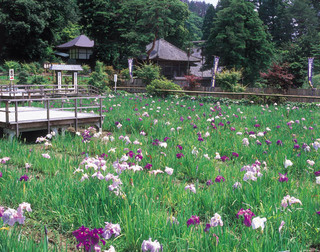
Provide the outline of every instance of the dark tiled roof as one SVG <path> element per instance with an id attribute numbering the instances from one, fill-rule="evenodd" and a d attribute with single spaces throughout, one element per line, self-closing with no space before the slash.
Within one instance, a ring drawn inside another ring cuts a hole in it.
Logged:
<path id="1" fill-rule="evenodd" d="M 212 69 L 210 70 L 201 71 L 201 69 L 203 66 L 205 61 L 204 58 L 199 62 L 195 64 L 197 65 L 190 67 L 190 73 L 193 75 L 200 77 L 207 78 L 211 78 L 212 76 Z M 202 52 L 201 48 L 196 48 L 198 47 L 194 48 L 193 47 L 193 51 L 192 56 L 194 56 L 198 58 L 202 58 Z"/>
<path id="2" fill-rule="evenodd" d="M 89 39 L 88 37 L 84 35 L 81 35 L 76 38 L 68 42 L 57 46 L 57 48 L 67 48 L 76 47 L 89 48 L 93 48 L 94 46 L 94 41 Z"/>
<path id="3" fill-rule="evenodd" d="M 182 50 L 168 42 L 163 39 L 160 39 L 155 42 L 155 46 L 150 55 L 150 59 L 155 59 L 173 61 L 185 61 L 194 62 L 198 62 L 202 59 L 191 56 L 190 56 L 188 60 L 188 56 L 186 52 Z M 149 51 L 152 47 L 152 43 L 151 43 L 146 46 L 146 51 Z"/>
<path id="4" fill-rule="evenodd" d="M 83 71 L 83 67 L 82 69 L 81 65 L 53 65 L 48 69 L 52 70 L 65 71 Z"/>

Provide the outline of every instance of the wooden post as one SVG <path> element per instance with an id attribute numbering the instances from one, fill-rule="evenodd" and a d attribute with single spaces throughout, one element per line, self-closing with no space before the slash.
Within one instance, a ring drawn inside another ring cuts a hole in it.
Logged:
<path id="1" fill-rule="evenodd" d="M 50 134 L 50 102 L 48 98 L 46 101 L 47 111 L 48 128 L 48 134 Z"/>
<path id="2" fill-rule="evenodd" d="M 9 103 L 7 100 L 5 105 L 6 113 L 6 124 L 9 124 Z"/>
<path id="3" fill-rule="evenodd" d="M 99 99 L 100 103 L 99 113 L 100 117 L 100 127 L 99 132 L 103 133 L 102 132 L 102 126 L 103 122 L 102 111 L 102 98 L 101 95 Z"/>
<path id="4" fill-rule="evenodd" d="M 16 135 L 17 139 L 19 135 L 19 130 L 18 115 L 18 103 L 19 102 L 15 101 L 15 115 L 16 129 Z"/>
<path id="5" fill-rule="evenodd" d="M 77 132 L 78 128 L 78 112 L 77 114 L 78 107 L 77 102 L 77 98 L 75 98 L 75 129 Z"/>

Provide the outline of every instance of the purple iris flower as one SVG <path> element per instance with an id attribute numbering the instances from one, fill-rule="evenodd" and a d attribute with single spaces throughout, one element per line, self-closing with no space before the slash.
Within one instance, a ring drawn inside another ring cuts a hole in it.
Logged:
<path id="1" fill-rule="evenodd" d="M 144 169 L 149 170 L 152 168 L 152 164 L 148 163 L 144 166 Z"/>
<path id="2" fill-rule="evenodd" d="M 284 143 L 280 140 L 277 140 L 276 144 L 277 142 L 277 146 L 278 145 L 282 146 L 283 144 Z"/>
<path id="3" fill-rule="evenodd" d="M 207 181 L 206 184 L 208 186 L 209 186 L 213 184 L 213 181 L 211 179 Z"/>
<path id="4" fill-rule="evenodd" d="M 143 156 L 138 154 L 138 155 L 135 156 L 135 160 L 139 162 L 140 161 L 143 159 Z"/>
<path id="5" fill-rule="evenodd" d="M 283 174 L 279 173 L 279 182 L 288 182 L 288 180 L 287 173 Z"/>
<path id="6" fill-rule="evenodd" d="M 190 219 L 188 219 L 187 224 L 188 228 L 190 225 L 196 225 L 200 223 L 200 220 L 198 216 L 192 215 Z"/>
<path id="7" fill-rule="evenodd" d="M 224 183 L 225 179 L 224 177 L 219 175 L 219 176 L 216 177 L 215 182 L 219 183 L 220 181 L 221 183 L 221 179 Z"/>
<path id="8" fill-rule="evenodd" d="M 247 134 L 252 135 L 256 134 L 255 133 L 254 131 L 251 131 Z"/>
<path id="9" fill-rule="evenodd" d="M 261 146 L 262 144 L 258 139 L 256 142 L 257 145 Z"/>
<path id="10" fill-rule="evenodd" d="M 209 223 L 207 223 L 205 228 L 204 231 L 204 232 L 208 232 L 211 226 Z"/>
<path id="11" fill-rule="evenodd" d="M 2 172 L 0 172 L 0 179 L 3 175 Z"/>
<path id="12" fill-rule="evenodd" d="M 115 123 L 116 127 L 119 123 L 117 120 Z"/>
<path id="13" fill-rule="evenodd" d="M 221 122 L 219 122 L 218 126 L 223 126 L 225 125 Z"/>
<path id="14" fill-rule="evenodd" d="M 175 146 L 181 150 L 184 148 L 180 145 Z"/>
<path id="15" fill-rule="evenodd" d="M 165 137 L 164 140 L 165 143 L 168 139 L 171 139 L 169 137 Z"/>
<path id="16" fill-rule="evenodd" d="M 297 143 L 298 143 L 297 139 L 293 139 L 294 142 Z"/>
<path id="17" fill-rule="evenodd" d="M 224 162 L 230 159 L 228 158 L 230 157 L 224 156 L 222 156 L 221 159 L 222 162 Z"/>
<path id="18" fill-rule="evenodd" d="M 129 151 L 126 155 L 130 157 L 130 158 L 134 158 L 132 157 L 136 154 L 132 151 Z"/>
<path id="19" fill-rule="evenodd" d="M 198 105 L 202 106 L 205 104 L 201 103 Z"/>
<path id="20" fill-rule="evenodd" d="M 22 176 L 21 176 L 19 180 L 22 181 L 22 180 L 27 181 L 29 180 L 29 178 L 26 174 Z"/>
<path id="21" fill-rule="evenodd" d="M 300 148 L 299 144 L 295 144 L 294 147 L 294 149 L 299 149 Z"/>
<path id="22" fill-rule="evenodd" d="M 255 124 L 254 127 L 259 128 L 261 126 L 259 124 Z"/>
<path id="23" fill-rule="evenodd" d="M 200 142 L 204 141 L 204 140 L 200 135 L 198 138 L 199 143 Z"/>
<path id="24" fill-rule="evenodd" d="M 185 156 L 181 153 L 177 153 L 176 156 L 179 160 L 181 158 Z"/>
<path id="25" fill-rule="evenodd" d="M 267 140 L 265 141 L 267 145 L 270 145 L 272 142 L 269 140 Z"/>
<path id="26" fill-rule="evenodd" d="M 315 213 L 319 214 L 317 215 L 320 215 L 320 211 L 319 211 Z"/>
<path id="27" fill-rule="evenodd" d="M 231 131 L 235 131 L 236 129 L 233 127 L 230 128 Z"/>
<path id="28" fill-rule="evenodd" d="M 320 176 L 320 170 L 315 172 L 314 171 L 315 176 Z"/>
<path id="29" fill-rule="evenodd" d="M 89 229 L 83 226 L 82 227 L 72 233 L 75 237 L 79 243 L 76 247 L 79 249 L 80 247 L 84 247 L 85 251 L 90 251 L 101 241 L 103 245 L 105 245 L 105 241 L 99 237 L 103 234 L 103 228 L 89 230 Z"/>
<path id="30" fill-rule="evenodd" d="M 232 156 L 237 157 L 239 157 L 239 154 L 235 152 L 232 152 Z"/>
<path id="31" fill-rule="evenodd" d="M 181 115 L 180 120 L 182 123 L 184 120 L 184 119 Z"/>
<path id="32" fill-rule="evenodd" d="M 243 215 L 244 217 L 244 224 L 249 227 L 251 226 L 252 220 L 251 220 L 254 215 L 255 217 L 255 215 L 251 210 L 251 209 L 244 210 L 242 207 L 237 214 L 236 216 L 238 219 L 240 215 Z"/>
<path id="33" fill-rule="evenodd" d="M 281 127 L 278 125 L 275 127 L 279 129 Z"/>
<path id="34" fill-rule="evenodd" d="M 196 124 L 194 124 L 193 127 L 194 129 L 197 128 Z"/>

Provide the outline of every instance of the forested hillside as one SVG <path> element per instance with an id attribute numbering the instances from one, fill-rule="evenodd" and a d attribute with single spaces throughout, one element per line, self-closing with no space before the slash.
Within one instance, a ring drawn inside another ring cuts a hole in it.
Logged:
<path id="1" fill-rule="evenodd" d="M 241 70 L 243 74 L 243 81 L 248 85 L 264 84 L 264 79 L 260 79 L 260 72 L 265 73 L 270 69 L 277 69 L 285 75 L 290 74 L 294 76 L 291 86 L 300 87 L 306 83 L 307 57 L 315 57 L 314 73 L 320 72 L 320 64 L 317 58 L 320 54 L 320 5 L 318 0 L 220 0 L 216 8 L 201 1 L 179 0 L 137 0 L 115 1 L 99 0 L 95 1 L 75 0 L 57 0 L 53 2 L 46 0 L 22 0 L 18 1 L 2 0 L 0 6 L 0 64 L 7 60 L 17 60 L 23 62 L 55 60 L 54 52 L 56 45 L 66 42 L 81 34 L 85 34 L 96 42 L 94 54 L 96 58 L 118 69 L 126 66 L 128 57 L 137 57 L 145 52 L 145 46 L 159 38 L 163 38 L 184 50 L 190 46 L 190 41 L 199 40 L 207 40 L 204 51 L 207 61 L 207 67 L 212 68 L 213 55 L 220 56 L 220 64 L 229 69 Z"/>

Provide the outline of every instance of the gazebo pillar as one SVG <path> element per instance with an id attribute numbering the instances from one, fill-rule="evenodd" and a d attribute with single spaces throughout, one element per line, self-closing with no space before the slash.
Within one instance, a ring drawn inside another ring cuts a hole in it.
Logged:
<path id="1" fill-rule="evenodd" d="M 72 80 L 74 91 L 77 92 L 78 86 L 77 88 L 78 83 L 77 85 L 78 81 L 77 79 L 78 75 L 78 72 L 76 71 L 74 71 L 72 75 Z"/>
<path id="2" fill-rule="evenodd" d="M 61 90 L 62 80 L 62 71 L 58 71 L 60 70 L 56 71 L 56 82 L 59 90 L 60 88 Z"/>

